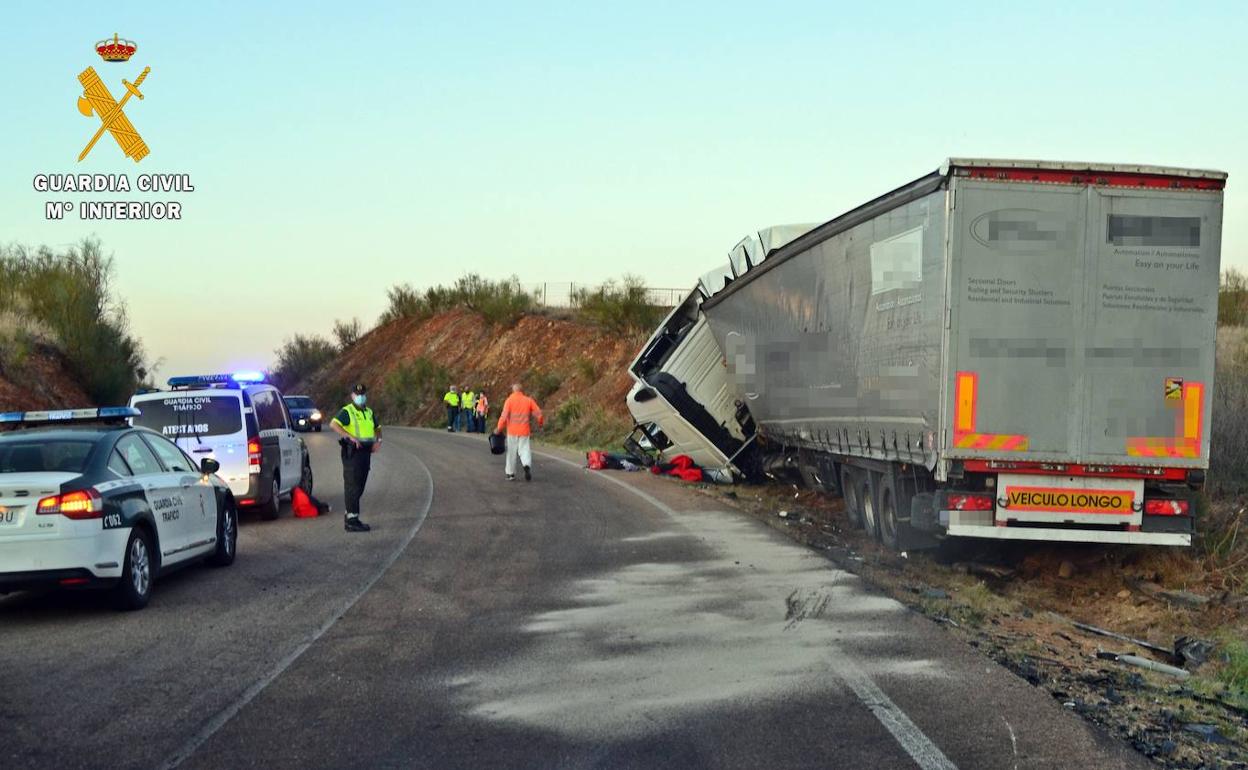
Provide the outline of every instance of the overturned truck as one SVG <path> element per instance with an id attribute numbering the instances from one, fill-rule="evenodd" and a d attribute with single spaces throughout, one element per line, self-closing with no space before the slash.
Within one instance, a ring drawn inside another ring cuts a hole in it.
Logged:
<path id="1" fill-rule="evenodd" d="M 811 230 L 739 271 L 698 307 L 723 352 L 730 377 L 758 432 L 758 452 L 791 464 L 812 484 L 843 496 L 852 518 L 893 548 L 922 548 L 945 536 L 1005 539 L 1189 545 L 1197 500 L 1208 467 L 1224 174 L 1220 172 L 1129 165 L 956 159 L 934 172 Z"/>

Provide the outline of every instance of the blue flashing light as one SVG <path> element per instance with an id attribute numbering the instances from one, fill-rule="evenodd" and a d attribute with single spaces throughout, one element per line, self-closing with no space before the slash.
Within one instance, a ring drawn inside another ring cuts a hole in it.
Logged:
<path id="1" fill-rule="evenodd" d="M 138 408 L 132 407 L 105 407 L 98 410 L 99 419 L 133 418 L 141 416 L 141 412 Z"/>
<path id="2" fill-rule="evenodd" d="M 24 416 L 24 412 L 6 412 L 4 413 L 0 413 L 0 423 L 19 423 L 23 421 Z"/>
<path id="3" fill-rule="evenodd" d="M 243 371 L 231 374 L 213 374 L 170 377 L 167 382 L 171 388 L 206 387 L 217 385 L 229 385 L 237 383 L 265 382 L 265 376 L 262 372 L 250 371 Z"/>

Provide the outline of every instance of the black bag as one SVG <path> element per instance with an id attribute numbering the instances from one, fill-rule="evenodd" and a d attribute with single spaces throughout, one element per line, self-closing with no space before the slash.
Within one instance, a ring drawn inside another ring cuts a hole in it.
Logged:
<path id="1" fill-rule="evenodd" d="M 497 433 L 490 433 L 488 441 L 491 453 L 495 455 L 502 455 L 506 450 L 505 437 L 501 434 Z"/>

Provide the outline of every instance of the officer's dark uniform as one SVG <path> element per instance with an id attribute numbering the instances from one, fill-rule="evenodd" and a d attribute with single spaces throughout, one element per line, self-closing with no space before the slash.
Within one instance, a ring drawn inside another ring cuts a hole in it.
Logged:
<path id="1" fill-rule="evenodd" d="M 340 438 L 343 471 L 346 515 L 343 525 L 347 531 L 368 531 L 372 529 L 360 519 L 360 499 L 364 491 L 371 466 L 371 457 L 376 443 L 380 438 L 380 428 L 372 409 L 365 406 L 358 406 L 353 402 L 343 407 L 332 421 L 347 434 L 361 443 L 359 449 L 347 438 Z M 364 396 L 367 388 L 358 384 L 352 391 L 354 396 Z"/>

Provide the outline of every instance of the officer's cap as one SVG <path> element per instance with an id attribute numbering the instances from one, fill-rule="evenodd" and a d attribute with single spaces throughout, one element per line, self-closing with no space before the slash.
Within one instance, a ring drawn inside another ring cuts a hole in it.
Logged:
<path id="1" fill-rule="evenodd" d="M 363 384 L 356 384 L 351 390 L 352 393 L 358 395 L 363 395 L 367 393 L 367 387 Z"/>

